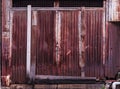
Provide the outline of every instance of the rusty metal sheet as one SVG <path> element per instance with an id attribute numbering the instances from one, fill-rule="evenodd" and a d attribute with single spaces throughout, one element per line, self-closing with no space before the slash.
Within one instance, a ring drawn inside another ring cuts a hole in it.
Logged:
<path id="1" fill-rule="evenodd" d="M 27 15 L 25 11 L 17 11 L 13 13 L 13 25 L 12 29 L 13 27 L 12 32 L 12 63 L 11 61 L 12 68 L 11 73 L 12 71 L 12 83 L 25 83 L 26 81 L 26 41 L 27 37 L 26 39 L 27 32 L 26 34 L 27 26 L 27 19 L 26 17 Z"/>
<path id="2" fill-rule="evenodd" d="M 56 32 L 54 28 L 55 22 L 54 23 L 55 16 L 54 18 L 55 11 L 39 11 L 38 14 L 38 27 L 39 25 L 37 32 L 38 35 L 37 40 L 39 42 L 36 47 L 38 48 L 37 51 L 39 55 L 36 56 L 37 58 L 36 74 L 43 75 L 72 75 L 77 76 L 75 75 L 80 75 L 80 71 L 77 73 L 75 73 L 75 71 L 80 70 L 79 65 L 79 50 L 78 44 L 79 46 L 78 40 L 79 42 L 78 35 L 78 12 L 74 11 L 61 11 L 59 12 L 61 16 L 61 18 L 60 16 L 61 21 L 59 24 L 61 23 L 60 28 L 60 32 L 59 30 L 57 35 L 58 36 L 55 36 L 55 32 Z M 59 49 L 60 53 L 59 55 L 60 59 L 59 58 L 60 64 L 56 63 L 56 60 L 58 60 L 58 56 L 56 59 L 55 55 L 56 51 L 55 49 L 58 43 L 59 47 L 61 48 Z M 57 44 L 55 39 L 60 40 L 57 42 Z M 54 37 L 60 36 L 60 38 L 56 38 Z M 73 60 L 74 59 L 76 60 Z"/>
<path id="3" fill-rule="evenodd" d="M 79 41 L 78 26 L 78 11 L 60 11 L 61 17 L 61 32 L 60 47 L 60 64 L 58 66 L 58 75 L 76 76 L 80 76 L 81 74 L 81 70 L 79 66 Z"/>
<path id="4" fill-rule="evenodd" d="M 108 54 L 109 56 L 107 58 L 105 68 L 105 76 L 108 77 L 114 78 L 118 71 L 120 71 L 120 38 L 119 40 L 120 36 L 120 24 L 118 23 L 108 23 L 108 29 L 107 27 L 108 31 L 108 39 L 109 37 L 108 42 L 109 42 L 107 46 L 108 46 Z"/>
<path id="5" fill-rule="evenodd" d="M 101 9 L 92 9 L 88 10 L 88 9 L 81 12 L 83 13 L 81 19 L 79 17 L 80 12 L 76 10 L 72 11 L 63 10 L 53 11 L 45 10 L 37 11 L 33 11 L 32 14 L 32 43 L 31 41 L 32 47 L 31 45 L 32 50 L 31 55 L 32 67 L 35 67 L 36 64 L 35 72 L 36 70 L 35 75 L 49 75 L 70 76 L 81 76 L 81 68 L 79 64 L 80 60 L 80 56 L 79 52 L 80 52 L 80 47 L 79 43 L 80 40 L 79 27 L 85 27 L 80 30 L 84 29 L 86 30 L 85 39 L 85 49 L 81 49 L 81 50 L 85 50 L 85 56 L 84 60 L 85 64 L 85 68 L 84 69 L 86 78 L 87 77 L 94 77 L 103 78 L 104 76 L 104 71 L 102 63 L 102 32 L 103 26 L 102 28 L 103 16 L 103 10 Z M 27 77 L 26 72 L 26 41 L 27 37 L 26 39 L 27 32 L 26 34 L 27 24 L 27 15 L 26 11 L 14 11 L 13 16 L 12 38 L 12 60 L 11 64 L 12 68 L 11 72 L 12 74 L 11 78 L 13 83 L 24 83 L 27 81 L 26 78 Z M 80 24 L 85 26 L 79 26 Z M 84 24 L 81 23 L 84 22 Z"/>
<path id="6" fill-rule="evenodd" d="M 81 20 L 85 20 L 85 25 L 84 23 L 86 31 L 86 35 L 85 39 L 86 37 L 85 46 L 86 44 L 85 51 L 86 49 L 85 58 L 85 75 L 88 76 L 92 77 L 94 76 L 98 78 L 104 77 L 104 74 L 102 62 L 102 38 L 101 40 L 102 36 L 102 28 L 103 24 L 102 26 L 103 18 L 103 10 L 95 9 L 97 10 L 86 10 L 83 12 L 83 16 L 85 16 L 84 19 Z"/>
<path id="7" fill-rule="evenodd" d="M 41 75 L 57 75 L 57 71 L 55 61 L 54 53 L 56 52 L 55 49 L 55 33 L 54 26 L 55 22 L 54 21 L 55 15 L 55 11 L 39 11 L 37 12 L 38 16 L 37 21 L 38 25 L 37 23 L 38 26 L 36 30 L 36 39 L 33 39 L 37 41 L 36 45 L 34 45 L 35 50 L 36 48 L 36 54 L 33 55 L 36 55 L 36 74 Z"/>

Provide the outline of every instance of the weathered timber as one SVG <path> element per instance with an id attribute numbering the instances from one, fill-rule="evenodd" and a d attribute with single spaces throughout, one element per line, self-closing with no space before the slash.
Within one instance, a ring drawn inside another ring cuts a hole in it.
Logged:
<path id="1" fill-rule="evenodd" d="M 92 84 L 96 83 L 96 78 L 94 77 L 83 77 L 85 78 L 81 77 L 67 76 L 54 76 L 40 75 L 36 75 L 35 80 L 34 82 L 40 84 Z"/>

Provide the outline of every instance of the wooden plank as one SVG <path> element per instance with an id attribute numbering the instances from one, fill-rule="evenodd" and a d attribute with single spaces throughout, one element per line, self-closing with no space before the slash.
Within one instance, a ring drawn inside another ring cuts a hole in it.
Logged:
<path id="1" fill-rule="evenodd" d="M 105 11 L 106 17 L 106 21 L 109 21 L 109 7 L 108 0 L 106 0 L 105 5 Z"/>
<path id="2" fill-rule="evenodd" d="M 60 30 L 61 26 L 61 17 L 60 12 L 56 11 L 56 26 L 55 24 L 56 28 L 55 26 L 55 31 L 56 45 L 56 64 L 59 65 L 60 60 L 60 56 L 61 52 L 60 54 L 61 50 L 60 52 L 61 48 L 61 28 Z"/>
<path id="3" fill-rule="evenodd" d="M 69 11 L 74 10 L 81 10 L 82 7 L 43 7 L 45 8 L 41 7 L 32 7 L 32 10 L 51 10 L 49 11 L 54 10 L 54 11 L 59 10 L 64 10 L 62 11 L 67 10 L 71 10 Z M 14 11 L 27 10 L 25 7 L 12 7 L 14 8 L 9 8 Z M 83 7 L 87 10 L 103 10 L 103 8 L 93 7 Z"/>
<path id="4" fill-rule="evenodd" d="M 78 15 L 79 13 L 78 17 L 79 21 L 78 19 L 78 27 L 79 39 L 79 65 L 82 70 L 81 71 L 81 77 L 84 77 L 84 74 L 83 69 L 84 65 L 82 57 L 82 40 L 81 35 L 82 37 L 82 33 L 81 28 L 82 30 L 81 25 L 82 25 L 81 20 L 82 20 L 81 15 L 81 11 L 79 11 Z"/>
<path id="5" fill-rule="evenodd" d="M 96 80 L 96 77 L 86 77 L 82 78 L 84 77 L 72 76 L 59 76 L 47 75 L 36 75 L 35 78 L 38 79 L 36 78 L 41 79 L 79 79 L 83 80 L 81 79 L 88 80 L 86 79 L 91 80 Z"/>
<path id="6" fill-rule="evenodd" d="M 12 0 L 5 0 L 5 6 L 7 7 L 4 7 L 6 11 L 5 14 L 6 22 L 5 26 L 6 30 L 9 30 L 9 26 L 10 16 L 9 12 L 10 12 L 9 8 L 13 7 L 12 6 L 11 2 L 12 4 Z"/>
<path id="7" fill-rule="evenodd" d="M 81 38 L 81 57 L 80 61 L 81 71 L 81 76 L 84 77 L 85 77 L 85 69 L 84 71 L 85 63 L 85 41 L 86 33 L 86 29 L 85 16 L 85 8 L 82 8 L 81 17 L 81 24 L 82 22 L 81 27 L 81 36 L 80 34 Z"/>
<path id="8" fill-rule="evenodd" d="M 103 65 L 105 65 L 105 61 L 106 51 L 106 28 L 105 30 L 106 26 L 105 28 L 106 24 L 105 26 L 106 23 L 105 16 L 106 18 L 105 13 L 105 3 L 104 1 L 104 7 L 103 14 L 103 18 L 102 22 L 103 20 L 102 31 L 103 36 L 102 40 L 103 38 L 102 44 L 103 42 Z"/>
<path id="9" fill-rule="evenodd" d="M 34 81 L 35 76 L 36 64 L 36 52 L 37 48 L 36 50 L 37 40 L 37 11 L 33 11 L 32 14 L 32 32 L 31 36 L 32 34 L 31 40 L 32 38 L 31 43 L 32 41 L 31 48 L 32 46 L 31 51 L 31 69 L 30 74 L 33 81 Z"/>
<path id="10" fill-rule="evenodd" d="M 96 80 L 96 78 L 94 77 L 86 77 L 82 78 L 84 77 L 69 76 L 59 76 L 45 75 L 37 75 L 36 74 L 34 83 L 37 84 L 93 84 L 97 83 Z"/>
<path id="11" fill-rule="evenodd" d="M 9 67 L 11 65 L 12 55 L 12 33 L 13 21 L 13 13 L 15 12 L 11 11 L 10 14 L 10 25 L 9 23 L 10 27 L 9 25 L 10 29 L 10 49 L 9 52 L 10 50 L 9 59 Z"/>
<path id="12" fill-rule="evenodd" d="M 63 10 L 67 11 L 65 10 L 71 10 L 69 11 L 74 10 L 81 10 L 81 7 L 43 7 L 45 8 L 41 7 L 32 7 L 32 10 L 39 10 L 37 11 L 41 10 L 45 10 L 43 11 L 47 10 L 52 11 L 61 10 L 65 11 Z M 26 12 L 27 9 L 23 7 L 12 7 L 14 8 L 9 8 L 14 11 L 18 11 L 23 10 L 21 11 L 25 10 Z"/>
<path id="13" fill-rule="evenodd" d="M 11 53 L 10 42 L 10 16 L 9 9 L 11 6 L 11 0 L 2 0 L 1 7 L 2 5 L 2 31 L 1 29 L 2 33 L 2 53 L 1 51 L 2 55 L 2 72 L 1 70 L 2 74 L 3 75 L 0 75 L 5 77 L 1 77 L 2 83 L 3 85 L 7 85 L 8 87 L 9 83 L 6 82 L 7 76 L 8 74 L 9 76 L 11 68 L 10 65 L 11 59 L 11 55 L 10 51 Z M 6 63 L 8 64 L 3 64 Z M 0 60 L 1 62 L 1 58 Z"/>
<path id="14" fill-rule="evenodd" d="M 31 61 L 31 5 L 28 5 L 27 8 L 27 55 L 26 68 L 27 71 L 26 71 L 28 78 L 31 78 L 30 73 L 31 69 L 30 71 Z"/>

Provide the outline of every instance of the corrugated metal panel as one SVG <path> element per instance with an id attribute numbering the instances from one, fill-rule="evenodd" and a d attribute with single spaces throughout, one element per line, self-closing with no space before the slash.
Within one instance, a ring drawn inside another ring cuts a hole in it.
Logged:
<path id="1" fill-rule="evenodd" d="M 94 10 L 86 10 L 83 12 L 83 16 L 85 16 L 83 20 L 85 20 L 86 37 L 86 57 L 85 55 L 86 61 L 86 65 L 85 70 L 86 76 L 91 76 L 91 77 L 95 76 L 99 78 L 102 77 L 104 77 L 104 74 L 102 62 L 102 31 L 103 27 L 102 29 L 103 24 L 102 26 L 103 22 L 102 24 L 103 20 L 103 11 L 98 9 Z"/>
<path id="2" fill-rule="evenodd" d="M 113 77 L 111 78 L 115 77 L 115 75 L 119 70 L 120 72 L 120 38 L 119 40 L 120 36 L 120 24 L 118 23 L 108 23 L 108 27 L 110 27 L 108 29 L 109 37 L 108 41 L 109 40 L 108 48 L 109 52 L 108 51 L 109 55 L 109 56 L 107 60 L 106 59 L 105 73 L 106 77 Z"/>
<path id="3" fill-rule="evenodd" d="M 81 70 L 79 66 L 79 38 L 78 34 L 79 36 L 78 31 L 78 11 L 60 11 L 61 15 L 61 40 L 60 44 L 61 42 L 60 47 L 61 47 L 60 52 L 61 50 L 60 59 L 60 65 L 58 67 L 58 75 L 76 76 L 80 76 L 81 72 Z"/>
<path id="4" fill-rule="evenodd" d="M 26 34 L 27 28 L 27 20 L 26 15 L 27 15 L 25 11 L 18 11 L 14 12 L 13 18 L 13 22 L 12 37 L 12 83 L 25 83 L 26 79 L 26 38 L 27 40 L 26 36 L 27 32 Z"/>
<path id="5" fill-rule="evenodd" d="M 42 11 L 36 11 L 37 15 L 37 20 L 38 21 L 32 21 L 32 55 L 31 59 L 34 63 L 36 59 L 36 74 L 39 75 L 54 75 L 77 76 L 81 76 L 81 69 L 79 65 L 79 59 L 80 61 L 79 52 L 79 35 L 80 35 L 78 30 L 79 28 L 79 12 L 81 12 L 76 10 L 72 11 L 52 11 L 44 10 L 46 11 L 40 10 Z M 85 75 L 88 77 L 104 77 L 104 74 L 102 62 L 102 27 L 103 11 L 100 9 L 93 9 L 82 11 L 82 15 L 81 22 L 85 21 L 85 23 L 81 25 L 84 25 L 86 31 L 85 46 Z M 25 11 L 15 11 L 13 17 L 13 25 L 12 38 L 13 36 L 12 43 L 12 79 L 13 83 L 24 83 L 27 81 L 26 78 L 26 34 L 27 20 L 26 15 L 27 15 Z M 59 43 L 59 50 L 58 50 L 60 58 L 60 62 L 58 64 L 57 62 L 56 51 L 57 53 L 56 47 Z M 36 17 L 32 16 L 32 20 L 34 17 L 34 20 L 35 20 Z M 56 25 L 58 25 L 57 29 Z"/>
<path id="6" fill-rule="evenodd" d="M 35 47 L 36 49 L 36 74 L 43 75 L 56 75 L 57 73 L 56 65 L 55 64 L 55 60 L 54 55 L 55 51 L 54 47 L 55 48 L 54 44 L 55 42 L 55 37 L 54 22 L 55 15 L 54 13 L 56 12 L 52 11 L 38 11 L 38 20 L 37 18 L 38 26 L 37 32 L 36 36 L 37 34 L 36 40 L 37 42 Z"/>
<path id="7" fill-rule="evenodd" d="M 37 59 L 36 74 L 47 75 L 80 75 L 80 71 L 78 73 L 74 74 L 75 71 L 80 70 L 79 66 L 79 59 L 78 44 L 79 46 L 78 39 L 79 41 L 78 36 L 78 13 L 73 11 L 62 11 L 60 12 L 61 16 L 61 33 L 60 48 L 61 46 L 60 52 L 61 50 L 60 59 L 60 63 L 58 66 L 56 62 L 55 53 L 56 53 L 55 48 L 57 44 L 55 41 L 55 30 L 54 25 L 55 12 L 53 11 L 39 11 L 38 14 L 38 27 L 39 25 L 37 32 L 38 30 L 38 36 L 37 41 L 40 42 L 36 44 L 39 46 L 35 46 L 40 49 L 37 49 L 38 55 L 36 55 Z M 76 61 L 73 60 L 74 57 Z"/>

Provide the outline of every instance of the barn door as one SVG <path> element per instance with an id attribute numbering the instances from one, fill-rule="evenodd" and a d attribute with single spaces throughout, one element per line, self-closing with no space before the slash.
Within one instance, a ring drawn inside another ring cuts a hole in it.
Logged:
<path id="1" fill-rule="evenodd" d="M 62 75 L 75 76 L 79 76 L 81 75 L 80 71 L 79 62 L 79 57 L 80 59 L 79 52 L 79 26 L 81 26 L 77 23 L 81 22 L 79 20 L 80 11 L 74 10 L 68 10 L 70 11 L 65 10 L 61 11 L 57 10 L 32 10 L 31 36 L 31 62 L 30 67 L 31 71 L 30 74 L 32 77 L 36 75 Z M 12 81 L 15 81 L 12 83 L 24 83 L 27 81 L 26 78 L 28 76 L 26 71 L 27 61 L 26 57 L 27 55 L 27 11 L 25 10 L 21 10 L 18 9 L 11 11 L 11 22 L 12 24 L 10 28 L 12 33 L 11 38 L 11 43 L 12 47 L 11 51 L 12 55 L 11 68 Z M 79 71 L 76 73 L 74 72 Z"/>
<path id="2" fill-rule="evenodd" d="M 52 9 L 54 10 L 32 10 L 31 27 L 31 49 L 30 58 L 31 56 L 30 62 L 31 60 L 30 69 L 30 73 L 29 73 L 32 78 L 38 75 L 44 75 L 65 76 L 76 76 L 97 77 L 104 77 L 103 64 L 103 57 L 102 52 L 103 54 L 102 37 L 103 33 L 102 32 L 103 26 L 102 21 L 103 23 L 103 10 L 99 9 L 85 9 L 81 11 L 75 9 L 71 10 L 58 10 Z M 12 49 L 11 50 L 12 52 L 11 70 L 12 79 L 13 83 L 26 83 L 27 71 L 26 67 L 27 65 L 27 61 L 26 57 L 27 51 L 27 10 L 18 10 L 20 9 L 11 11 L 11 22 L 12 24 L 10 28 L 12 33 L 11 40 Z"/>
<path id="3" fill-rule="evenodd" d="M 67 76 L 80 76 L 79 57 L 79 30 L 78 32 L 79 26 L 78 24 L 79 20 L 79 11 L 75 10 L 68 11 L 66 10 L 62 11 L 56 10 L 58 11 L 41 11 L 43 10 L 35 12 L 37 13 L 37 23 L 36 28 L 33 23 L 32 28 L 32 59 L 33 61 L 36 60 L 36 75 L 54 75 L 58 76 L 58 75 L 62 76 L 66 75 Z M 78 71 L 76 74 L 75 71 Z M 31 21 L 34 22 L 34 21 L 35 20 Z"/>

